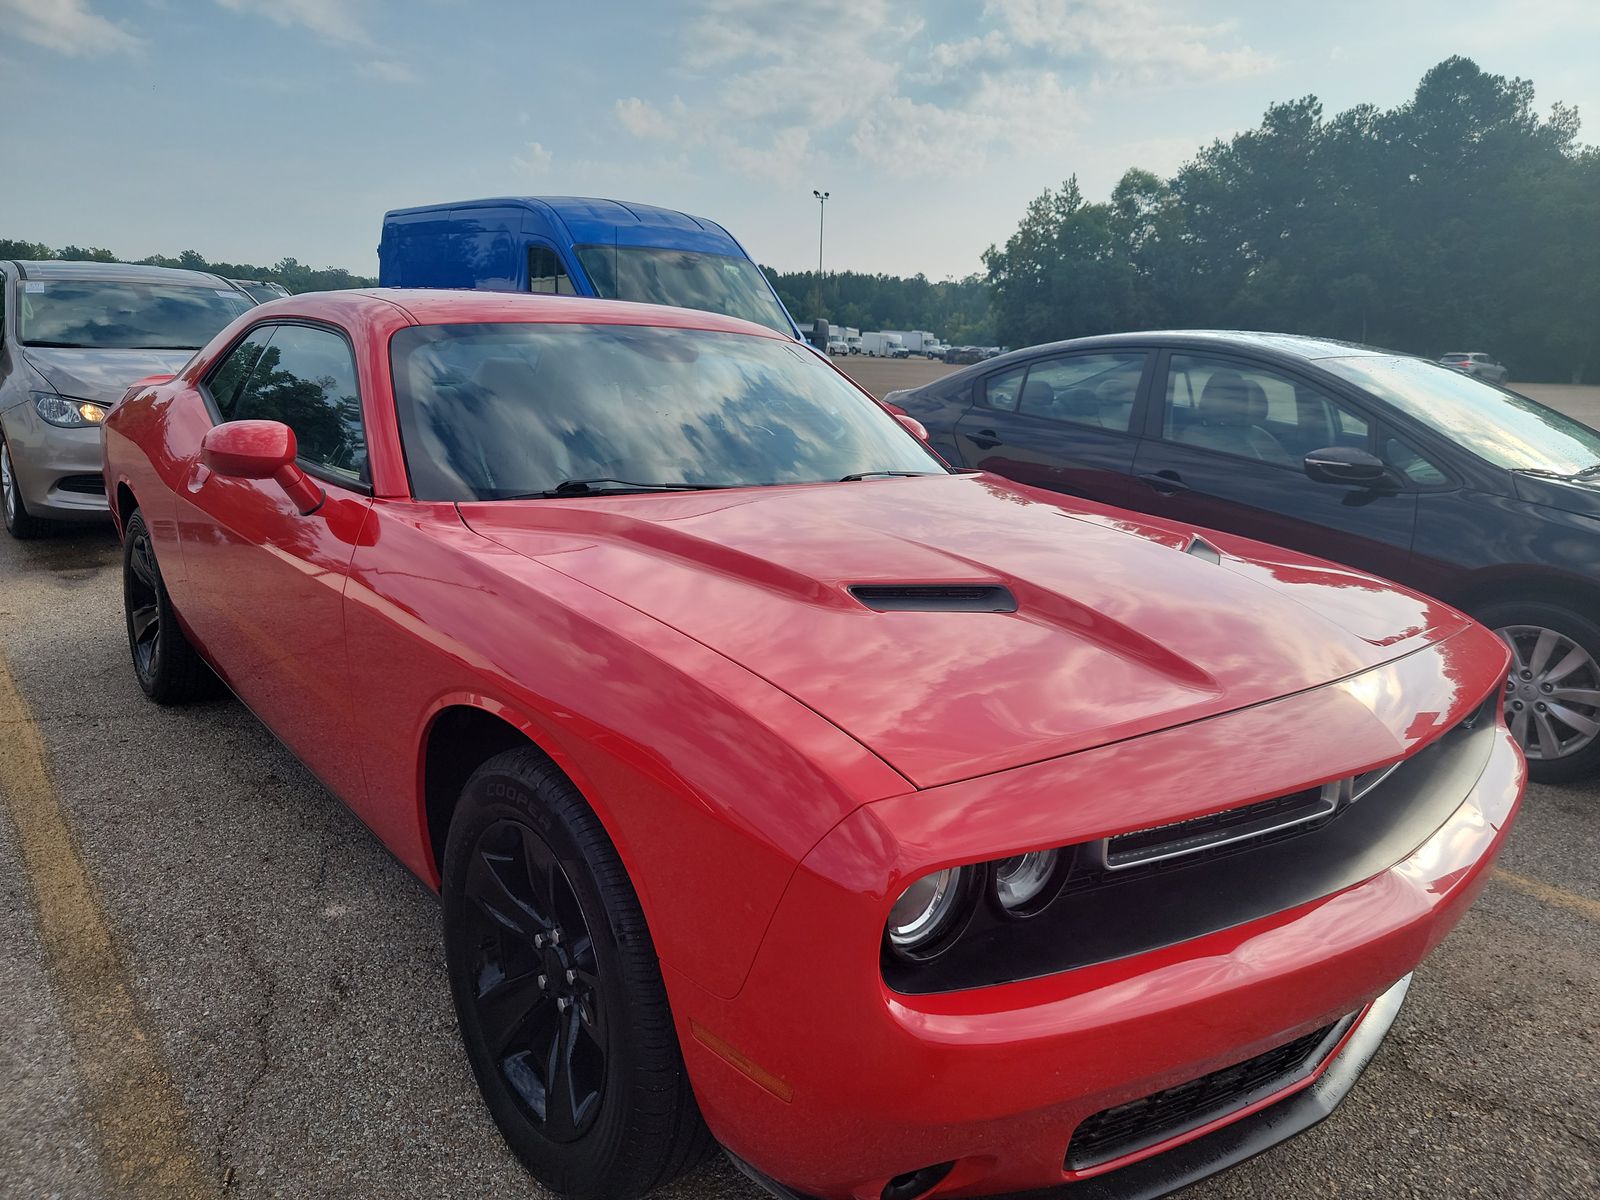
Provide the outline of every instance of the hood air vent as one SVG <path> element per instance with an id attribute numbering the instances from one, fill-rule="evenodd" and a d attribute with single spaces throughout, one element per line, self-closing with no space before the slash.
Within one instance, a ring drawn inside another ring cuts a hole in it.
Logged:
<path id="1" fill-rule="evenodd" d="M 899 584 L 889 585 L 856 585 L 849 588 L 850 593 L 865 606 L 878 612 L 1016 612 L 1017 600 L 1006 587 L 994 585 Z"/>
<path id="2" fill-rule="evenodd" d="M 1214 546 L 1199 535 L 1195 535 L 1185 553 L 1219 566 L 1222 560 L 1221 552 Z"/>

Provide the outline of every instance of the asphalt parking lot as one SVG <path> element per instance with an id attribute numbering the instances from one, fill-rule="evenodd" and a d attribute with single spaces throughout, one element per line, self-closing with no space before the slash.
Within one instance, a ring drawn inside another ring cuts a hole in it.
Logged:
<path id="1" fill-rule="evenodd" d="M 108 531 L 85 531 L 24 544 L 0 536 L 0 879 L 0 1196 L 472 1197 L 541 1194 L 501 1146 L 459 1051 L 444 977 L 437 908 L 431 896 L 234 701 L 171 711 L 146 703 L 132 678 L 122 630 L 119 549 Z M 1423 968 L 1388 1043 L 1345 1106 L 1311 1133 L 1187 1194 L 1194 1197 L 1580 1197 L 1600 1194 L 1600 780 L 1576 787 L 1533 787 L 1500 869 L 1473 911 Z M 719 1159 L 662 1196 L 754 1199 L 760 1194 Z"/>

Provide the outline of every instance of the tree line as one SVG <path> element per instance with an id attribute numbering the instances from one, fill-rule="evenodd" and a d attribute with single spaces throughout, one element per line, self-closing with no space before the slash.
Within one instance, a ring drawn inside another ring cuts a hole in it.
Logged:
<path id="1" fill-rule="evenodd" d="M 70 246 L 54 248 L 36 242 L 0 239 L 0 259 L 120 262 L 209 272 L 225 278 L 277 282 L 293 293 L 377 286 L 375 278 L 357 275 L 340 268 L 313 268 L 287 256 L 271 266 L 210 261 L 194 250 L 185 250 L 176 256 L 154 255 L 136 260 L 122 259 L 106 248 Z"/>
<path id="2" fill-rule="evenodd" d="M 931 281 L 922 274 L 908 277 L 847 271 L 823 274 L 819 306 L 816 271 L 779 272 L 769 267 L 763 269 L 786 307 L 797 320 L 805 321 L 819 315 L 833 324 L 866 330 L 919 329 L 932 331 L 953 345 L 987 345 L 996 343 L 988 284 L 980 273 L 958 280 Z"/>
<path id="3" fill-rule="evenodd" d="M 1031 202 L 1015 234 L 984 255 L 998 336 L 1011 346 L 1127 329 L 1213 327 L 1286 331 L 1363 342 L 1434 357 L 1448 351 L 1488 351 L 1509 365 L 1515 378 L 1581 381 L 1600 372 L 1600 151 L 1579 145 L 1577 110 L 1558 104 L 1541 118 L 1531 82 L 1488 74 L 1469 59 L 1454 56 L 1428 71 L 1410 101 L 1389 110 L 1363 104 L 1328 119 L 1315 96 L 1271 106 L 1259 127 L 1205 147 L 1170 180 L 1136 168 L 1123 176 L 1106 203 L 1088 202 L 1074 177 Z"/>

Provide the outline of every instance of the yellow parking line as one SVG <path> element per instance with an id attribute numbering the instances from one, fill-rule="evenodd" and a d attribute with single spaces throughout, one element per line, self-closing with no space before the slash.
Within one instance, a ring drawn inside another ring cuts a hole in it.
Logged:
<path id="1" fill-rule="evenodd" d="M 35 902 L 46 965 L 71 1043 L 85 1103 L 99 1134 L 102 1164 L 118 1195 L 135 1198 L 215 1196 L 220 1181 L 208 1178 L 192 1145 L 180 1094 L 166 1070 L 157 1041 L 144 1030 L 139 1006 L 47 772 L 36 725 L 4 662 L 0 659 L 0 800 L 16 829 L 27 879 Z"/>
<path id="2" fill-rule="evenodd" d="M 1592 899 L 1537 880 L 1497 868 L 1492 875 L 1495 880 L 1549 905 L 1569 910 L 1594 921 L 1600 921 L 1600 900 Z"/>

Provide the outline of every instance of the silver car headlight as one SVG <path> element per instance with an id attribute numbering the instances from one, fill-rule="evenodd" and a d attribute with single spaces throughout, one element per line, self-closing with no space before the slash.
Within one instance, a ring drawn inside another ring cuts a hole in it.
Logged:
<path id="1" fill-rule="evenodd" d="M 1031 915 L 1054 898 L 1061 871 L 1061 852 L 1055 849 L 1030 852 L 999 861 L 994 864 L 993 885 L 995 898 L 1006 913 L 1013 916 Z"/>
<path id="2" fill-rule="evenodd" d="M 32 392 L 32 396 L 35 408 L 41 418 L 52 425 L 67 428 L 77 428 L 101 425 L 109 411 L 106 407 L 91 401 L 79 400 L 49 392 Z"/>
<path id="3" fill-rule="evenodd" d="M 964 921 L 970 910 L 968 901 L 973 870 L 965 866 L 944 869 L 922 877 L 904 891 L 891 910 L 886 927 L 887 938 L 892 948 L 909 957 L 922 957 L 939 949 Z"/>

